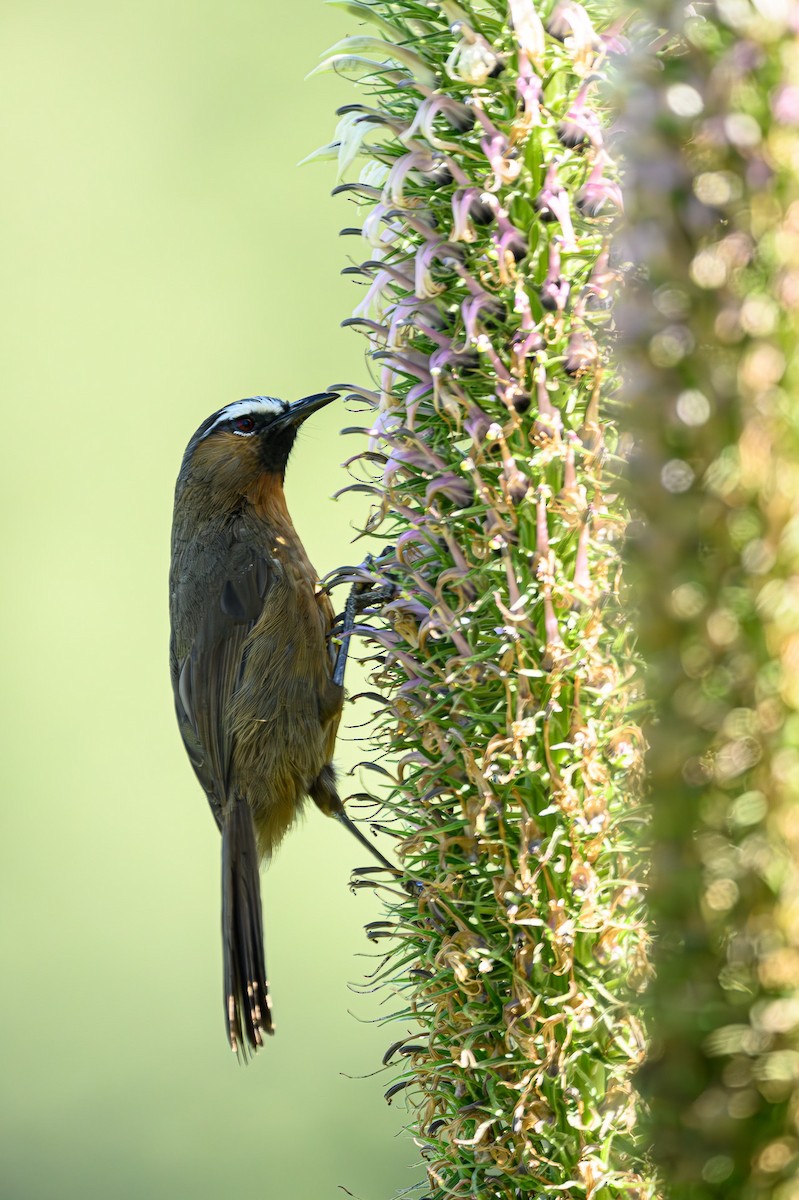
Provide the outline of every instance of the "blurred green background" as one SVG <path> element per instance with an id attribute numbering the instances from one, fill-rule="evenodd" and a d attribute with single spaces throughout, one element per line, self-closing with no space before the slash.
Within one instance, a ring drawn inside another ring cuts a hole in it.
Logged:
<path id="1" fill-rule="evenodd" d="M 168 542 L 174 479 L 186 440 L 205 416 L 228 401 L 262 391 L 293 398 L 364 373 L 358 337 L 337 327 L 359 295 L 340 273 L 348 246 L 335 235 L 353 217 L 345 199 L 331 200 L 332 166 L 295 164 L 333 134 L 335 106 L 355 98 L 345 81 L 303 77 L 354 23 L 318 1 L 200 0 L 7 0 L 0 8 L 0 196 L 4 563 L 3 814 L 0 874 L 2 925 L 0 1191 L 7 1200 L 84 1197 L 336 1197 L 387 1198 L 421 1173 L 401 1112 L 384 1106 L 385 1076 L 371 1077 L 387 1044 L 403 1031 L 367 1024 L 391 1006 L 348 990 L 371 965 L 362 925 L 381 914 L 373 896 L 348 891 L 349 870 L 364 858 L 343 830 L 310 811 L 263 879 L 267 954 L 279 1034 L 247 1069 L 240 1068 L 226 1047 L 221 1000 L 218 837 L 175 728 L 167 667 Z M 330 408 L 304 430 L 289 472 L 289 497 L 299 529 L 320 572 L 354 558 L 350 524 L 363 514 L 362 505 L 328 498 L 347 479 L 339 464 L 355 447 L 336 433 L 353 418 Z M 340 765 L 354 762 L 353 747 L 342 744 Z"/>

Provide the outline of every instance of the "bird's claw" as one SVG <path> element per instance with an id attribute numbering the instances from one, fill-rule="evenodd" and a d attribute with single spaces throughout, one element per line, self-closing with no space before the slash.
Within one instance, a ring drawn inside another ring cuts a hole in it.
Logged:
<path id="1" fill-rule="evenodd" d="M 348 632 L 347 623 L 366 610 L 388 603 L 397 595 L 399 588 L 390 571 L 382 568 L 381 564 L 395 561 L 394 547 L 387 547 L 378 557 L 368 554 L 360 565 L 352 567 L 342 567 L 326 576 L 324 583 L 326 591 L 343 584 L 350 583 L 350 591 L 344 611 L 336 617 L 333 628 L 334 632 Z"/>

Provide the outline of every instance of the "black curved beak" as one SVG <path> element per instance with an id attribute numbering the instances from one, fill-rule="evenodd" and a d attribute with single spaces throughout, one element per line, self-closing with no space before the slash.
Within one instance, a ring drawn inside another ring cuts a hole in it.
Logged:
<path id="1" fill-rule="evenodd" d="M 270 432 L 277 431 L 291 427 L 296 428 L 314 413 L 333 401 L 339 398 L 339 392 L 331 391 L 311 395 L 294 402 L 285 413 L 271 422 L 269 426 Z"/>

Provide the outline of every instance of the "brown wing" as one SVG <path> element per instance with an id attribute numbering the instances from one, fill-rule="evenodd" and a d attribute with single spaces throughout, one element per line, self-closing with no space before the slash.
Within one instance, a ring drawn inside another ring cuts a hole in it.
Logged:
<path id="1" fill-rule="evenodd" d="M 231 700 L 241 682 L 247 658 L 247 637 L 261 614 L 272 577 L 271 562 L 251 545 L 236 540 L 232 532 L 220 546 L 208 547 L 201 560 L 217 564 L 211 574 L 199 577 L 191 571 L 181 575 L 179 562 L 172 580 L 171 597 L 172 639 L 170 656 L 175 704 L 180 731 L 193 767 L 207 795 L 214 816 L 220 828 L 227 789 L 231 745 L 226 716 Z"/>

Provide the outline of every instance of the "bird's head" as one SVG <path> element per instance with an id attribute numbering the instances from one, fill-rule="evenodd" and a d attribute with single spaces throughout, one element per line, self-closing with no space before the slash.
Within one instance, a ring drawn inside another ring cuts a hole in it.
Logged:
<path id="1" fill-rule="evenodd" d="M 258 396 L 232 402 L 206 419 L 191 438 L 184 455 L 177 484 L 209 484 L 213 489 L 243 495 L 265 475 L 282 482 L 288 459 L 300 425 L 311 415 L 338 397 L 337 392 L 323 392 L 306 397 L 293 403 L 269 396 Z"/>

